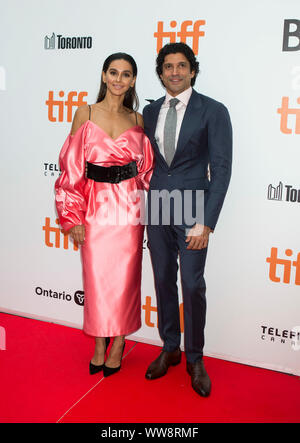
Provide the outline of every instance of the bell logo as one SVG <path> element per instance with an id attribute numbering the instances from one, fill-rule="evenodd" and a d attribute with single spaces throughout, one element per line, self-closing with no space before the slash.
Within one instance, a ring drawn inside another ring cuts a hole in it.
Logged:
<path id="1" fill-rule="evenodd" d="M 296 51 L 300 50 L 300 20 L 296 19 L 285 19 L 284 22 L 283 43 L 282 51 Z"/>
<path id="2" fill-rule="evenodd" d="M 267 257 L 266 262 L 270 264 L 269 269 L 269 276 L 270 280 L 277 283 L 282 282 L 287 284 L 291 283 L 291 276 L 292 266 L 294 266 L 296 270 L 294 284 L 296 285 L 300 285 L 300 251 L 297 256 L 297 260 L 295 260 L 278 258 L 278 249 L 272 246 L 270 257 Z M 293 255 L 293 251 L 290 249 L 286 249 L 285 253 L 286 257 L 290 257 Z M 282 265 L 280 269 L 283 279 L 278 276 L 277 272 L 280 265 Z"/>
<path id="3" fill-rule="evenodd" d="M 69 234 L 61 231 L 59 227 L 52 227 L 50 224 L 50 218 L 46 216 L 45 220 L 45 224 L 42 228 L 45 233 L 45 239 L 44 239 L 46 247 L 51 247 L 60 248 L 61 246 L 61 234 L 63 235 L 63 239 L 62 243 L 64 249 L 69 249 Z M 78 246 L 75 241 L 72 248 L 76 251 L 78 250 Z M 54 222 L 58 225 L 59 224 L 59 220 L 57 218 Z M 51 235 L 53 232 L 54 234 L 54 240 Z"/>
<path id="4" fill-rule="evenodd" d="M 277 113 L 281 114 L 280 125 L 280 131 L 285 134 L 292 134 L 293 130 L 292 129 L 288 127 L 288 119 L 290 115 L 295 115 L 296 119 L 295 126 L 295 134 L 300 134 L 300 107 L 296 108 L 290 108 L 289 105 L 289 97 L 282 97 L 282 103 L 281 108 L 277 108 Z M 297 103 L 300 104 L 300 96 L 297 100 Z"/>
<path id="5" fill-rule="evenodd" d="M 48 99 L 45 103 L 48 107 L 48 119 L 52 122 L 56 122 L 58 117 L 59 122 L 64 122 L 64 108 L 68 109 L 67 110 L 67 122 L 72 122 L 73 114 L 73 107 L 77 107 L 88 104 L 82 99 L 88 95 L 88 93 L 80 91 L 77 95 L 77 91 L 71 91 L 68 93 L 67 100 L 60 100 L 54 99 L 54 91 L 49 91 Z M 61 99 L 65 96 L 65 91 L 60 91 L 58 94 Z M 58 108 L 58 115 L 54 115 L 54 108 Z M 75 98 L 78 95 L 78 99 L 76 101 Z"/>
<path id="6" fill-rule="evenodd" d="M 187 38 L 192 38 L 192 48 L 195 55 L 198 55 L 199 45 L 199 38 L 204 36 L 206 33 L 199 28 L 207 23 L 205 20 L 198 20 L 194 22 L 190 20 L 187 20 L 182 22 L 180 27 L 180 31 L 164 31 L 164 21 L 159 21 L 157 25 L 157 30 L 154 34 L 154 36 L 157 40 L 157 54 L 164 45 L 164 39 L 168 39 L 168 43 L 176 43 L 176 37 L 179 37 L 180 42 L 187 43 Z M 176 28 L 178 23 L 174 20 L 170 22 L 170 28 Z"/>

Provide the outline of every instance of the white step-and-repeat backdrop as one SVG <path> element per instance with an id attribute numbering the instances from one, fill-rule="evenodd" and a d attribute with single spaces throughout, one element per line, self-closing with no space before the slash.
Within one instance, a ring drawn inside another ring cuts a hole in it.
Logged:
<path id="1" fill-rule="evenodd" d="M 59 228 L 54 203 L 54 183 L 59 175 L 58 154 L 69 131 L 75 110 L 82 104 L 95 102 L 100 82 L 101 69 L 104 59 L 113 52 L 126 51 L 134 57 L 138 65 L 137 89 L 142 109 L 149 99 L 159 98 L 164 92 L 155 73 L 155 60 L 158 48 L 169 41 L 186 41 L 198 55 L 201 71 L 195 86 L 196 90 L 223 102 L 230 111 L 234 132 L 234 160 L 231 184 L 216 231 L 211 237 L 206 269 L 208 309 L 207 318 L 205 355 L 300 375 L 300 173 L 300 19 L 299 0 L 254 0 L 247 2 L 235 0 L 193 0 L 181 1 L 153 0 L 149 2 L 115 0 L 113 4 L 102 1 L 53 0 L 46 2 L 35 0 L 1 0 L 0 28 L 1 50 L 0 58 L 1 142 L 1 274 L 0 311 L 7 312 L 81 328 L 83 312 L 83 291 L 80 252 Z M 131 337 L 137 340 L 157 344 L 161 343 L 157 330 L 156 302 L 149 254 L 145 240 L 144 247 L 142 297 L 142 328 Z"/>

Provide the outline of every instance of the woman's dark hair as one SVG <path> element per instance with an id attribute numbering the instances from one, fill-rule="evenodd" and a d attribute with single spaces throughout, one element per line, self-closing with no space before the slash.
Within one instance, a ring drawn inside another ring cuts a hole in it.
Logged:
<path id="1" fill-rule="evenodd" d="M 132 68 L 134 78 L 137 76 L 137 66 L 135 61 L 132 56 L 128 54 L 119 52 L 120 53 L 115 53 L 106 58 L 103 65 L 102 71 L 104 72 L 106 73 L 111 63 L 116 60 L 124 60 L 128 62 Z M 129 88 L 125 95 L 123 105 L 131 110 L 136 111 L 139 106 L 139 102 L 137 94 L 135 89 L 135 85 Z M 101 81 L 100 88 L 97 99 L 96 103 L 100 102 L 106 97 L 107 87 L 102 78 L 102 72 L 101 73 Z"/>
<path id="2" fill-rule="evenodd" d="M 167 44 L 163 47 L 161 49 L 158 54 L 156 61 L 156 71 L 162 84 L 164 85 L 160 77 L 163 71 L 163 64 L 166 56 L 170 54 L 181 53 L 187 58 L 190 64 L 190 72 L 194 71 L 195 73 L 194 77 L 191 80 L 191 86 L 194 86 L 197 76 L 199 72 L 199 63 L 196 59 L 195 55 L 193 51 L 187 44 L 180 42 L 176 43 L 171 43 Z"/>

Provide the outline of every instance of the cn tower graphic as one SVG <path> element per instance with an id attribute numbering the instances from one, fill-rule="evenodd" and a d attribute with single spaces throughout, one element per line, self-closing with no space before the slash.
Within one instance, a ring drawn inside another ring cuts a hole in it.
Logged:
<path id="1" fill-rule="evenodd" d="M 45 36 L 44 41 L 44 48 L 47 49 L 55 49 L 55 33 L 53 32 L 51 37 Z"/>
<path id="2" fill-rule="evenodd" d="M 276 187 L 272 186 L 272 184 L 269 184 L 268 189 L 268 199 L 271 200 L 276 200 L 281 201 L 282 199 L 282 194 L 283 186 L 282 182 L 279 182 L 279 185 Z"/>

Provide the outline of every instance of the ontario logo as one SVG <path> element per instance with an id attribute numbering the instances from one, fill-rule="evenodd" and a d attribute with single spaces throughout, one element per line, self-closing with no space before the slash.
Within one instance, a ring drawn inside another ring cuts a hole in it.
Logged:
<path id="1" fill-rule="evenodd" d="M 157 40 L 157 54 L 165 43 L 176 43 L 178 38 L 180 42 L 189 44 L 191 40 L 191 45 L 194 53 L 198 56 L 199 46 L 199 38 L 205 36 L 205 32 L 200 28 L 206 24 L 206 20 L 198 20 L 194 21 L 190 20 L 183 21 L 180 25 L 173 19 L 168 25 L 174 30 L 164 30 L 164 21 L 159 21 L 157 24 L 157 29 L 155 33 L 154 31 L 154 36 Z M 189 42 L 186 42 L 188 38 Z"/>
<path id="2" fill-rule="evenodd" d="M 73 300 L 76 304 L 80 306 L 84 306 L 84 291 L 80 290 L 75 291 L 73 298 L 67 291 L 48 288 L 46 289 L 40 286 L 36 286 L 34 290 L 35 295 L 41 296 L 46 299 L 51 300 L 58 300 L 63 301 L 70 302 Z"/>
<path id="3" fill-rule="evenodd" d="M 57 50 L 66 49 L 92 49 L 92 36 L 74 37 L 67 37 L 60 34 L 56 35 L 54 31 L 50 37 L 46 35 L 44 38 L 44 49 L 48 50 L 52 50 L 59 49 Z"/>

